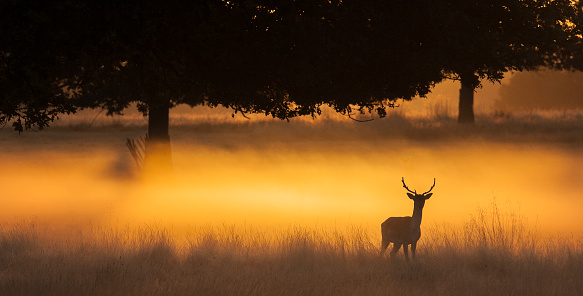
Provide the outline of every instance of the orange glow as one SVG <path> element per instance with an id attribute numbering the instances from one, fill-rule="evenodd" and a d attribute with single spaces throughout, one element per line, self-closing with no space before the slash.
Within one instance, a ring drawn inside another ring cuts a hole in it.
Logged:
<path id="1" fill-rule="evenodd" d="M 65 225 L 100 224 L 128 225 L 160 224 L 177 229 L 204 224 L 219 225 L 242 224 L 264 227 L 298 225 L 312 226 L 323 225 L 343 226 L 358 225 L 375 231 L 388 216 L 411 216 L 413 204 L 407 197 L 401 183 L 402 176 L 412 190 L 427 191 L 436 177 L 433 197 L 425 205 L 423 225 L 447 223 L 455 225 L 467 220 L 480 207 L 487 207 L 494 198 L 499 206 L 524 216 L 531 227 L 538 227 L 545 232 L 583 233 L 583 220 L 579 214 L 582 207 L 583 177 L 580 167 L 583 162 L 583 154 L 575 142 L 567 146 L 513 142 L 491 142 L 481 139 L 465 140 L 448 138 L 429 140 L 399 137 L 384 137 L 381 128 L 392 128 L 382 122 L 376 126 L 328 122 L 319 125 L 303 124 L 277 124 L 209 126 L 207 132 L 201 126 L 175 128 L 172 133 L 175 176 L 171 182 L 147 182 L 136 175 L 133 161 L 122 141 L 127 137 L 136 137 L 144 132 L 142 126 L 113 129 L 102 128 L 91 131 L 76 131 L 65 127 L 20 135 L 0 130 L 5 149 L 0 155 L 4 174 L 0 181 L 2 189 L 0 219 L 4 221 L 32 217 Z"/>

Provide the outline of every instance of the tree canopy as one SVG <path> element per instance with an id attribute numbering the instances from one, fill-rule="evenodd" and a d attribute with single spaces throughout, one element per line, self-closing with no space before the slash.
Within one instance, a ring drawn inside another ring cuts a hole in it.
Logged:
<path id="1" fill-rule="evenodd" d="M 580 8 L 569 0 L 471 0 L 394 0 L 322 0 L 268 1 L 259 0 L 159 1 L 125 1 L 98 3 L 75 0 L 58 0 L 50 3 L 14 0 L 2 2 L 0 24 L 3 34 L 0 38 L 0 85 L 1 89 L 0 124 L 15 120 L 14 128 L 46 127 L 58 114 L 72 112 L 80 108 L 105 108 L 109 114 L 119 113 L 136 101 L 139 109 L 150 118 L 149 136 L 155 138 L 168 138 L 168 110 L 177 104 L 227 106 L 236 112 L 261 113 L 283 119 L 301 115 L 318 115 L 322 105 L 329 105 L 339 112 L 350 115 L 355 109 L 372 111 L 384 116 L 394 100 L 427 94 L 433 85 L 445 78 L 461 80 L 466 96 L 460 98 L 461 121 L 473 121 L 471 106 L 474 90 L 483 79 L 499 81 L 507 71 L 535 69 L 543 65 L 561 66 L 566 57 L 577 60 L 571 53 L 580 46 Z"/>
<path id="2" fill-rule="evenodd" d="M 111 114 L 120 112 L 132 102 L 137 102 L 144 115 L 155 106 L 170 107 L 180 103 L 222 105 L 244 112 L 260 112 L 283 119 L 298 115 L 317 114 L 322 104 L 329 104 L 341 112 L 349 113 L 352 105 L 365 106 L 384 114 L 383 101 L 426 94 L 434 82 L 441 79 L 439 66 L 428 67 L 432 52 L 416 40 L 415 18 L 405 1 L 382 2 L 377 1 L 177 1 L 171 4 L 154 1 L 126 1 L 94 4 L 81 1 L 64 0 L 52 5 L 63 8 L 9 2 L 3 10 L 12 18 L 4 18 L 3 24 L 13 35 L 5 38 L 2 50 L 3 59 L 30 61 L 33 56 L 42 59 L 41 67 L 31 72 L 35 75 L 48 75 L 43 82 L 52 81 L 56 87 L 43 97 L 30 93 L 26 85 L 16 88 L 6 84 L 3 88 L 15 91 L 20 99 L 11 100 L 13 106 L 34 106 L 27 99 L 34 98 L 39 102 L 67 105 L 68 109 L 53 108 L 54 112 L 69 111 L 85 107 L 103 107 Z M 22 69 L 30 65 L 13 66 L 10 61 L 3 64 L 3 80 L 11 79 L 11 68 Z M 36 124 L 43 128 L 48 122 L 40 122 L 31 117 L 23 117 L 29 127 Z M 3 110 L 5 121 L 21 115 Z M 56 61 L 67 68 L 62 70 L 54 68 Z M 25 41 L 14 36 L 26 36 Z M 17 23 L 17 30 L 11 29 Z"/>

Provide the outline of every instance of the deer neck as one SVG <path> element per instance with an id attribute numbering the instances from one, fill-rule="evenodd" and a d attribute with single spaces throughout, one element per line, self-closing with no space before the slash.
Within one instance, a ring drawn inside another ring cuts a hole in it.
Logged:
<path id="1" fill-rule="evenodd" d="M 416 229 L 420 228 L 421 220 L 422 222 L 422 212 L 423 208 L 414 207 L 414 210 L 412 216 L 412 223 L 411 227 L 414 229 Z"/>

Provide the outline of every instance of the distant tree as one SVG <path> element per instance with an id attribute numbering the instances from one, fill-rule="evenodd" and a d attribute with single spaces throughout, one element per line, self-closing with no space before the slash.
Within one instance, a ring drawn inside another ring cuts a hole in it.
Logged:
<path id="1" fill-rule="evenodd" d="M 436 12 L 432 17 L 438 42 L 434 45 L 440 54 L 440 63 L 443 63 L 445 73 L 451 79 L 461 81 L 458 122 L 463 123 L 474 123 L 473 103 L 474 93 L 484 79 L 498 83 L 508 71 L 536 70 L 544 66 L 558 66 L 557 62 L 561 53 L 570 43 L 574 37 L 571 22 L 574 12 L 573 0 L 550 0 L 546 1 L 530 0 L 500 0 L 496 1 L 486 0 L 444 0 L 432 2 L 427 8 Z"/>

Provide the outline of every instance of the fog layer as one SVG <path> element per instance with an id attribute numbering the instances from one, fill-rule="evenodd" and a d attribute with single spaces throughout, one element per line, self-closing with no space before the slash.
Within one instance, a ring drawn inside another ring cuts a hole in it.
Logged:
<path id="1" fill-rule="evenodd" d="M 86 225 L 94 223 L 110 223 L 116 225 L 157 223 L 176 228 L 202 224 L 244 224 L 261 226 L 318 225 L 355 225 L 376 228 L 389 216 L 411 216 L 413 205 L 401 183 L 402 176 L 409 187 L 423 193 L 436 181 L 433 196 L 426 204 L 422 223 L 463 223 L 479 207 L 484 207 L 494 201 L 502 208 L 524 217 L 530 225 L 546 232 L 582 233 L 583 225 L 580 210 L 583 206 L 583 175 L 580 168 L 583 163 L 581 117 L 575 114 L 570 118 L 537 115 L 529 119 L 488 117 L 475 127 L 459 127 L 452 118 L 411 120 L 397 115 L 367 123 L 333 120 L 278 122 L 255 121 L 211 122 L 173 126 L 171 130 L 175 174 L 171 181 L 158 182 L 141 178 L 125 145 L 125 138 L 136 138 L 145 134 L 146 127 L 117 125 L 102 127 L 61 126 L 37 133 L 31 132 L 19 135 L 5 129 L 0 131 L 0 161 L 4 170 L 0 183 L 2 189 L 0 219 L 7 221 L 22 219 L 40 219 L 62 225 Z"/>

